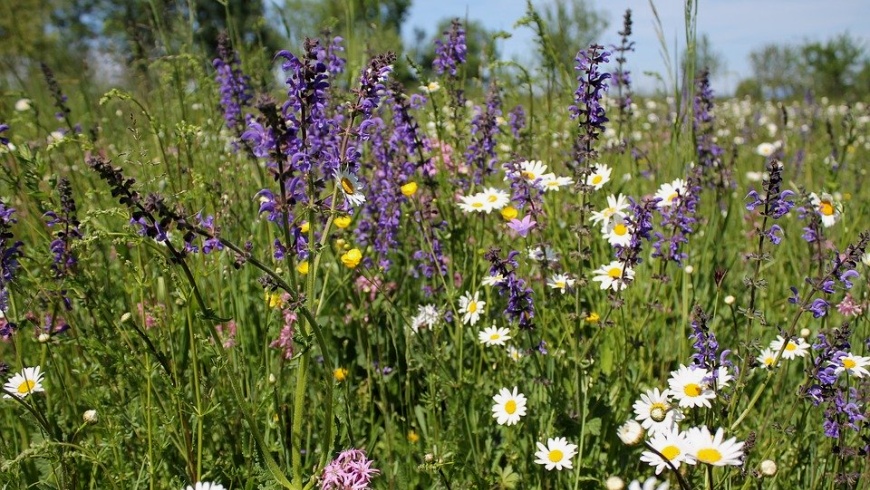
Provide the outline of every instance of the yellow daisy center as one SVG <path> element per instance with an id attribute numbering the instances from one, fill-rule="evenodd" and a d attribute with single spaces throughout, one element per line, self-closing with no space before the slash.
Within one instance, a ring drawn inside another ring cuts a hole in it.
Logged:
<path id="1" fill-rule="evenodd" d="M 467 309 L 469 313 L 474 313 L 477 311 L 478 307 L 476 303 L 477 302 L 471 301 L 473 302 L 469 302 Z"/>
<path id="2" fill-rule="evenodd" d="M 673 192 L 667 197 L 666 201 L 668 202 L 672 202 L 679 197 L 679 194 L 677 192 Z"/>
<path id="3" fill-rule="evenodd" d="M 684 392 L 685 394 L 691 397 L 696 397 L 700 395 L 702 391 L 700 386 L 694 383 L 690 383 L 684 386 Z"/>
<path id="4" fill-rule="evenodd" d="M 597 185 L 601 183 L 603 180 L 603 176 L 599 175 L 594 175 L 592 179 L 592 183 L 593 185 Z"/>
<path id="5" fill-rule="evenodd" d="M 348 177 L 343 177 L 340 181 L 342 189 L 347 194 L 355 194 L 355 188 L 352 181 Z"/>
<path id="6" fill-rule="evenodd" d="M 770 366 L 772 366 L 774 361 L 774 357 L 766 357 L 764 360 L 765 365 Z"/>
<path id="7" fill-rule="evenodd" d="M 19 394 L 26 394 L 31 392 L 33 388 L 36 384 L 36 381 L 27 379 L 22 382 L 18 387 L 17 390 Z"/>
<path id="8" fill-rule="evenodd" d="M 698 451 L 696 456 L 699 461 L 704 462 L 710 464 L 716 463 L 722 459 L 722 455 L 717 449 L 713 448 L 705 448 Z"/>
<path id="9" fill-rule="evenodd" d="M 620 278 L 622 275 L 622 271 L 619 267 L 614 267 L 608 270 L 608 274 L 611 278 L 616 279 Z"/>
<path id="10" fill-rule="evenodd" d="M 536 177 L 535 173 L 534 173 L 530 171 L 522 171 L 521 174 L 522 177 L 527 180 L 534 180 Z"/>
<path id="11" fill-rule="evenodd" d="M 669 460 L 673 460 L 682 453 L 677 446 L 673 445 L 669 445 L 661 449 L 659 452 Z"/>
<path id="12" fill-rule="evenodd" d="M 499 198 L 495 195 L 490 195 L 487 200 L 491 203 L 495 203 L 498 199 Z"/>
<path id="13" fill-rule="evenodd" d="M 549 451 L 548 458 L 550 462 L 557 463 L 559 462 L 563 459 L 564 455 L 562 451 L 557 449 L 556 449 Z"/>
<path id="14" fill-rule="evenodd" d="M 826 216 L 830 216 L 834 214 L 834 207 L 830 201 L 821 201 L 819 205 L 819 210 L 822 215 Z"/>
<path id="15" fill-rule="evenodd" d="M 497 333 L 494 333 L 490 335 L 490 340 L 496 340 L 500 339 L 501 336 Z"/>
<path id="16" fill-rule="evenodd" d="M 565 287 L 565 281 L 557 281 L 553 284 L 557 287 L 555 288 L 564 289 Z"/>
<path id="17" fill-rule="evenodd" d="M 479 202 L 474 202 L 470 205 L 474 208 L 481 208 L 485 205 L 483 203 L 478 201 Z"/>
<path id="18" fill-rule="evenodd" d="M 790 341 L 787 345 L 785 349 L 787 351 L 794 351 L 797 349 L 797 345 L 793 342 Z"/>
<path id="19" fill-rule="evenodd" d="M 842 364 L 844 368 L 849 369 L 855 368 L 857 365 L 856 361 L 850 358 L 845 358 L 843 359 L 842 360 Z"/>
<path id="20" fill-rule="evenodd" d="M 628 229 L 627 228 L 624 224 L 620 223 L 614 226 L 613 231 L 616 235 L 620 236 L 624 236 L 626 233 Z"/>
<path id="21" fill-rule="evenodd" d="M 661 402 L 657 402 L 652 404 L 650 408 L 650 418 L 657 422 L 661 422 L 665 419 L 668 409 L 667 405 Z"/>
<path id="22" fill-rule="evenodd" d="M 517 404 L 515 400 L 508 400 L 504 407 L 505 412 L 511 415 L 515 413 L 517 409 Z"/>

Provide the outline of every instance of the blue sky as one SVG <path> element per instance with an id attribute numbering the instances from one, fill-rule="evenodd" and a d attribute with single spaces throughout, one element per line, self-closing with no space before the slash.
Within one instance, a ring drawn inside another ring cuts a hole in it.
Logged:
<path id="1" fill-rule="evenodd" d="M 731 93 L 739 81 L 750 76 L 748 56 L 752 50 L 769 43 L 799 43 L 805 40 L 825 40 L 845 31 L 862 40 L 870 48 L 870 0 L 700 0 L 698 14 L 698 32 L 709 36 L 714 50 L 724 57 L 727 71 L 713 82 L 715 91 L 722 95 Z M 410 42 L 414 27 L 423 28 L 431 37 L 439 20 L 452 17 L 468 18 L 482 22 L 488 29 L 509 31 L 513 37 L 502 41 L 499 47 L 503 57 L 527 62 L 533 59 L 535 48 L 531 31 L 527 28 L 512 28 L 526 10 L 526 0 L 414 0 L 403 34 Z M 636 51 L 627 57 L 636 85 L 643 90 L 654 90 L 657 86 L 655 78 L 643 73 L 650 71 L 664 74 L 664 66 L 654 25 L 654 19 L 648 0 L 591 0 L 596 9 L 606 12 L 610 24 L 601 42 L 606 45 L 617 42 L 625 9 L 631 8 L 633 12 L 633 38 L 636 43 Z M 671 57 L 674 53 L 673 43 L 678 41 L 682 50 L 684 35 L 683 0 L 656 0 L 655 4 L 670 44 Z M 536 8 L 545 5 L 548 0 L 532 0 Z M 571 47 L 575 52 L 580 47 Z"/>

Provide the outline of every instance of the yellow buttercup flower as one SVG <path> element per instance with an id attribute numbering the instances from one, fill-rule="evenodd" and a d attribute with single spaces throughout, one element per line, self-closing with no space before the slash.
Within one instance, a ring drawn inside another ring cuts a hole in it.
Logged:
<path id="1" fill-rule="evenodd" d="M 404 196 L 409 197 L 415 194 L 418 188 L 417 183 L 412 181 L 408 183 L 401 186 L 401 192 Z"/>
<path id="2" fill-rule="evenodd" d="M 599 314 L 595 312 L 591 312 L 585 319 L 586 322 L 591 323 L 598 323 L 600 319 L 600 315 Z"/>
<path id="3" fill-rule="evenodd" d="M 518 210 L 511 206 L 506 206 L 501 210 L 501 214 L 503 218 L 507 221 L 513 220 L 513 219 L 517 218 L 518 214 Z"/>
<path id="4" fill-rule="evenodd" d="M 278 292 L 271 292 L 273 293 L 266 292 L 266 299 L 268 303 L 269 308 L 279 308 L 283 306 L 284 302 L 282 298 L 282 294 Z"/>
<path id="5" fill-rule="evenodd" d="M 340 229 L 344 229 L 348 227 L 351 223 L 352 219 L 349 215 L 344 215 L 335 218 L 334 221 L 335 225 Z"/>
<path id="6" fill-rule="evenodd" d="M 346 368 L 338 367 L 340 368 L 336 368 L 333 372 L 334 377 L 337 382 L 341 382 L 345 380 L 347 377 L 349 372 Z"/>
<path id="7" fill-rule="evenodd" d="M 352 269 L 356 268 L 359 264 L 362 258 L 362 254 L 360 250 L 356 248 L 353 248 L 346 253 L 341 256 L 341 260 L 343 264 L 347 267 Z"/>
<path id="8" fill-rule="evenodd" d="M 420 441 L 420 437 L 414 430 L 410 430 L 407 435 L 407 439 L 410 443 L 415 444 Z"/>
<path id="9" fill-rule="evenodd" d="M 307 260 L 299 263 L 296 268 L 299 273 L 303 275 L 307 275 L 309 272 L 309 263 Z"/>
<path id="10" fill-rule="evenodd" d="M 309 222 L 304 222 L 300 227 L 301 234 L 302 233 L 308 233 L 308 232 L 310 228 Z"/>

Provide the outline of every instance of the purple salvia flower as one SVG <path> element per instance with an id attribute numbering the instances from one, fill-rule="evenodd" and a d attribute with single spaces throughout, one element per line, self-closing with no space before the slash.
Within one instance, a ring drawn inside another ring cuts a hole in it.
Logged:
<path id="1" fill-rule="evenodd" d="M 356 449 L 349 449 L 342 452 L 324 468 L 320 481 L 320 490 L 368 490 L 373 477 L 381 472 L 372 467 L 372 461 L 367 458 L 364 451 Z"/>
<path id="2" fill-rule="evenodd" d="M 695 216 L 701 191 L 700 180 L 701 167 L 695 167 L 695 173 L 687 179 L 686 195 L 680 197 L 675 205 L 657 208 L 662 217 L 661 227 L 663 231 L 653 233 L 656 240 L 653 245 L 654 251 L 652 256 L 660 258 L 666 262 L 671 260 L 681 265 L 683 259 L 687 257 L 686 253 L 680 250 L 681 245 L 688 243 L 688 236 L 693 233 L 696 220 Z M 669 236 L 664 235 L 669 231 Z"/>
<path id="3" fill-rule="evenodd" d="M 652 209 L 657 207 L 658 199 L 651 199 L 638 203 L 629 197 L 630 205 L 629 212 L 626 222 L 630 225 L 631 231 L 631 239 L 629 245 L 626 247 L 617 246 L 615 252 L 616 258 L 627 266 L 633 268 L 642 261 L 640 254 L 642 247 L 643 240 L 650 241 L 652 237 Z"/>
<path id="4" fill-rule="evenodd" d="M 216 71 L 215 79 L 220 88 L 220 104 L 224 112 L 224 119 L 228 128 L 241 135 L 244 124 L 243 108 L 249 106 L 253 99 L 253 93 L 250 83 L 250 78 L 243 73 L 238 55 L 230 46 L 229 36 L 223 31 L 218 38 L 218 58 L 213 60 L 213 65 Z"/>
<path id="5" fill-rule="evenodd" d="M 79 222 L 76 216 L 76 207 L 70 184 L 66 178 L 61 178 L 57 185 L 60 202 L 60 213 L 49 211 L 43 216 L 48 219 L 47 225 L 55 230 L 54 234 L 55 238 L 50 245 L 50 249 L 53 254 L 53 262 L 52 269 L 56 278 L 68 277 L 73 271 L 78 260 L 71 250 L 73 240 L 81 239 L 82 235 L 79 229 Z"/>
<path id="6" fill-rule="evenodd" d="M 7 146 L 9 145 L 10 141 L 7 137 L 0 136 L 0 144 Z M 8 124 L 2 123 L 4 124 L 0 124 L 0 134 L 9 130 L 10 126 Z"/>
<path id="7" fill-rule="evenodd" d="M 505 278 L 496 285 L 501 296 L 507 294 L 508 300 L 504 313 L 509 320 L 517 321 L 520 329 L 530 330 L 535 328 L 533 320 L 535 313 L 535 308 L 533 298 L 533 290 L 526 286 L 525 281 L 516 277 L 516 269 L 518 265 L 516 258 L 520 253 L 516 251 L 511 251 L 506 259 L 500 259 L 500 248 L 491 248 L 484 256 L 491 263 L 490 275 L 495 276 L 500 275 Z"/>
<path id="8" fill-rule="evenodd" d="M 630 120 L 632 113 L 632 103 L 631 78 L 630 71 L 625 69 L 626 61 L 626 53 L 634 51 L 635 42 L 628 39 L 632 34 L 632 16 L 631 9 L 627 9 L 624 15 L 623 22 L 623 29 L 617 33 L 621 36 L 620 44 L 611 46 L 617 65 L 616 71 L 613 75 L 614 83 L 617 89 L 617 102 L 620 112 L 619 122 L 622 126 Z"/>
<path id="9" fill-rule="evenodd" d="M 4 312 L 8 311 L 8 303 L 9 285 L 14 279 L 15 274 L 19 266 L 19 259 L 22 255 L 21 249 L 23 242 L 15 240 L 11 228 L 17 221 L 13 216 L 15 209 L 6 206 L 6 204 L 0 199 L 0 311 Z"/>
<path id="10" fill-rule="evenodd" d="M 578 87 L 574 94 L 574 104 L 568 108 L 572 119 L 577 119 L 580 129 L 580 134 L 575 144 L 575 160 L 574 164 L 577 183 L 583 183 L 589 171 L 589 166 L 598 155 L 593 146 L 605 128 L 604 124 L 608 121 L 605 110 L 601 104 L 602 95 L 608 88 L 607 80 L 611 78 L 611 74 L 601 71 L 601 65 L 608 62 L 610 53 L 601 46 L 593 43 L 588 49 L 579 51 L 575 59 L 577 63 L 575 70 L 579 73 L 577 78 Z"/>
<path id="11" fill-rule="evenodd" d="M 501 101 L 497 86 L 494 82 L 490 86 L 487 96 L 485 108 L 476 107 L 471 122 L 471 140 L 465 152 L 466 163 L 473 173 L 473 183 L 480 185 L 485 177 L 494 173 L 497 160 L 496 145 L 496 137 L 499 133 L 497 118 L 501 116 Z"/>
<path id="12" fill-rule="evenodd" d="M 522 106 L 518 105 L 508 113 L 508 123 L 513 137 L 518 141 L 521 137 L 521 133 L 526 124 L 526 115 Z"/>
<path id="13" fill-rule="evenodd" d="M 789 199 L 796 194 L 788 190 L 781 190 L 783 165 L 780 161 L 770 160 L 767 166 L 768 176 L 762 183 L 763 196 L 753 189 L 747 194 L 746 199 L 752 200 L 746 206 L 747 211 L 753 211 L 757 208 L 761 209 L 760 213 L 763 217 L 762 228 L 757 230 L 760 236 L 766 238 L 774 245 L 778 245 L 782 238 L 782 227 L 772 224 L 768 227 L 768 219 L 778 220 L 787 214 L 794 206 L 794 202 Z"/>
<path id="14" fill-rule="evenodd" d="M 467 48 L 466 43 L 465 32 L 459 19 L 454 19 L 451 24 L 451 28 L 443 33 L 446 38 L 445 40 L 439 39 L 435 41 L 436 46 L 435 55 L 433 62 L 433 69 L 439 75 L 443 75 L 446 71 L 452 78 L 457 76 L 458 66 L 466 62 Z"/>
<path id="15" fill-rule="evenodd" d="M 694 101 L 694 107 L 693 132 L 699 167 L 701 168 L 701 177 L 708 186 L 723 190 L 731 186 L 731 180 L 721 158 L 724 150 L 715 143 L 715 119 L 712 113 L 714 106 L 714 96 L 710 85 L 708 69 L 703 69 L 696 81 L 696 91 Z"/>

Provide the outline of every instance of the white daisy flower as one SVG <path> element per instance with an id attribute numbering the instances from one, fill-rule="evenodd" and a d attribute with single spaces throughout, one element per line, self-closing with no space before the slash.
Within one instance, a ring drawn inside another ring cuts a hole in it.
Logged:
<path id="1" fill-rule="evenodd" d="M 440 320 L 441 316 L 437 308 L 433 305 L 429 304 L 430 305 L 422 305 L 418 307 L 418 314 L 411 319 L 411 328 L 414 333 L 418 333 L 420 328 L 433 329 Z"/>
<path id="2" fill-rule="evenodd" d="M 510 197 L 507 192 L 493 187 L 486 188 L 481 194 L 483 198 L 488 204 L 491 210 L 500 210 L 510 202 Z"/>
<path id="3" fill-rule="evenodd" d="M 502 388 L 499 393 L 493 396 L 494 404 L 492 408 L 493 415 L 499 425 L 515 425 L 526 412 L 526 397 L 522 394 L 518 392 L 518 388 L 514 387 L 512 392 L 506 388 Z"/>
<path id="4" fill-rule="evenodd" d="M 706 425 L 699 428 L 693 427 L 686 432 L 686 440 L 689 446 L 690 458 L 695 461 L 715 466 L 722 466 L 731 465 L 738 466 L 742 465 L 743 449 L 744 443 L 732 438 L 724 441 L 724 430 L 720 427 L 713 436 Z"/>
<path id="5" fill-rule="evenodd" d="M 523 161 L 518 164 L 518 172 L 507 170 L 507 180 L 512 177 L 519 177 L 528 182 L 533 183 L 543 178 L 547 170 L 547 165 L 543 164 L 543 162 L 538 160 L 532 161 Z"/>
<path id="6" fill-rule="evenodd" d="M 674 398 L 678 400 L 680 407 L 711 407 L 710 400 L 716 399 L 716 393 L 710 388 L 705 378 L 709 378 L 710 374 L 706 369 L 689 367 L 681 365 L 679 369 L 671 372 L 671 376 L 668 381 L 671 392 Z"/>
<path id="7" fill-rule="evenodd" d="M 432 81 L 425 85 L 420 86 L 420 90 L 428 94 L 431 94 L 441 89 L 440 84 L 436 81 Z"/>
<path id="8" fill-rule="evenodd" d="M 479 292 L 475 292 L 472 296 L 471 292 L 466 292 L 459 300 L 459 312 L 463 314 L 462 320 L 463 324 L 475 325 L 483 312 L 486 303 L 478 300 Z"/>
<path id="9" fill-rule="evenodd" d="M 185 490 L 225 490 L 225 487 L 220 484 L 208 482 L 198 482 L 193 486 L 188 485 Z"/>
<path id="10" fill-rule="evenodd" d="M 632 226 L 628 223 L 623 215 L 614 215 L 609 221 L 604 231 L 604 236 L 608 241 L 611 246 L 619 246 L 626 247 L 630 245 L 633 231 Z"/>
<path id="11" fill-rule="evenodd" d="M 346 170 L 337 170 L 335 175 L 336 183 L 342 191 L 351 206 L 361 206 L 366 200 L 365 195 L 361 194 L 362 187 L 357 177 L 345 169 Z"/>
<path id="12" fill-rule="evenodd" d="M 756 148 L 756 154 L 757 154 L 766 158 L 769 157 L 776 151 L 777 147 L 776 144 L 765 142 L 759 144 Z"/>
<path id="13" fill-rule="evenodd" d="M 549 438 L 546 446 L 540 442 L 537 443 L 538 450 L 535 454 L 536 459 L 535 463 L 544 465 L 548 472 L 554 469 L 559 470 L 565 469 L 573 469 L 571 458 L 575 455 L 578 446 L 567 442 L 566 438 L 562 437 L 560 438 Z"/>
<path id="14" fill-rule="evenodd" d="M 26 367 L 20 372 L 14 375 L 4 386 L 4 394 L 3 398 L 10 398 L 15 397 L 21 399 L 26 397 L 32 393 L 43 392 L 44 389 L 41 383 L 43 376 L 39 365 L 34 367 Z"/>
<path id="15" fill-rule="evenodd" d="M 614 261 L 594 271 L 593 281 L 602 283 L 599 288 L 603 290 L 610 289 L 616 291 L 624 290 L 628 287 L 628 283 L 634 279 L 634 272 L 632 268 L 627 266 L 623 263 L 618 261 Z"/>
<path id="16" fill-rule="evenodd" d="M 623 194 L 619 194 L 618 197 L 612 194 L 607 197 L 608 206 L 601 211 L 593 211 L 591 215 L 590 220 L 595 224 L 601 223 L 602 229 L 606 229 L 612 217 L 625 216 L 624 211 L 630 207 L 630 204 L 627 198 Z"/>
<path id="17" fill-rule="evenodd" d="M 487 286 L 493 286 L 499 284 L 505 280 L 505 278 L 501 273 L 496 275 L 491 275 L 487 276 L 482 279 L 482 285 Z"/>
<path id="18" fill-rule="evenodd" d="M 684 418 L 682 412 L 670 402 L 671 393 L 667 389 L 660 392 L 657 387 L 652 390 L 648 390 L 639 397 L 633 405 L 636 420 L 640 422 L 642 427 L 652 434 L 667 431 L 671 431 L 676 428 L 676 424 Z"/>
<path id="19" fill-rule="evenodd" d="M 535 261 L 542 262 L 546 260 L 548 262 L 556 262 L 559 260 L 559 256 L 557 252 L 551 247 L 547 246 L 543 249 L 539 246 L 532 249 L 530 248 L 528 252 L 528 258 Z"/>
<path id="20" fill-rule="evenodd" d="M 608 166 L 604 164 L 594 164 L 594 171 L 588 175 L 585 182 L 587 186 L 591 186 L 595 190 L 600 190 L 611 178 L 612 169 Z"/>
<path id="21" fill-rule="evenodd" d="M 629 419 L 617 429 L 617 435 L 623 443 L 629 446 L 634 446 L 640 443 L 643 439 L 645 435 L 645 430 L 638 422 L 632 419 Z"/>
<path id="22" fill-rule="evenodd" d="M 500 346 L 505 344 L 505 342 L 511 338 L 509 328 L 497 327 L 494 325 L 483 330 L 478 334 L 480 343 L 484 344 L 487 346 L 499 345 Z"/>
<path id="23" fill-rule="evenodd" d="M 678 199 L 686 195 L 687 189 L 687 185 L 685 181 L 681 179 L 677 179 L 672 182 L 663 184 L 658 190 L 655 195 L 655 198 L 659 198 L 661 200 L 657 203 L 657 207 L 667 207 L 676 203 Z"/>
<path id="24" fill-rule="evenodd" d="M 848 352 L 837 360 L 839 361 L 829 361 L 831 366 L 836 366 L 835 373 L 837 376 L 844 371 L 853 376 L 860 378 L 870 375 L 870 373 L 866 368 L 870 363 L 870 357 L 857 356 Z"/>
<path id="25" fill-rule="evenodd" d="M 23 98 L 16 101 L 15 106 L 15 110 L 19 112 L 23 112 L 27 111 L 31 109 L 31 100 Z"/>
<path id="26" fill-rule="evenodd" d="M 776 355 L 778 351 L 772 350 L 771 348 L 767 348 L 762 350 L 760 354 L 757 358 L 758 362 L 761 368 L 767 369 L 773 367 L 776 359 Z"/>
<path id="27" fill-rule="evenodd" d="M 811 346 L 802 338 L 798 338 L 795 340 L 790 339 L 782 353 L 781 358 L 789 360 L 793 359 L 796 357 L 806 357 Z M 776 340 L 772 341 L 769 346 L 774 354 L 779 352 L 782 348 L 785 340 L 782 336 L 778 335 Z"/>
<path id="28" fill-rule="evenodd" d="M 462 211 L 467 213 L 474 212 L 482 212 L 489 213 L 493 209 L 486 196 L 482 193 L 478 193 L 470 196 L 461 196 L 458 205 Z"/>
<path id="29" fill-rule="evenodd" d="M 506 349 L 508 356 L 512 361 L 517 362 L 524 356 L 523 352 L 519 349 L 512 345 L 508 345 Z"/>
<path id="30" fill-rule="evenodd" d="M 547 279 L 547 285 L 551 288 L 560 290 L 564 294 L 567 288 L 572 288 L 576 280 L 565 274 L 556 274 Z"/>
<path id="31" fill-rule="evenodd" d="M 840 219 L 842 211 L 842 204 L 835 200 L 831 194 L 823 193 L 820 196 L 815 193 L 811 193 L 809 196 L 811 204 L 821 217 L 821 220 L 824 227 L 831 227 Z"/>
<path id="32" fill-rule="evenodd" d="M 650 477 L 641 484 L 638 480 L 634 480 L 628 484 L 628 490 L 669 490 L 669 482 L 665 481 L 659 484 L 655 477 Z"/>
<path id="33" fill-rule="evenodd" d="M 554 173 L 549 173 L 542 177 L 540 187 L 546 192 L 552 191 L 556 191 L 564 187 L 572 185 L 574 183 L 573 179 L 566 177 L 556 177 Z"/>
<path id="34" fill-rule="evenodd" d="M 653 434 L 648 442 L 649 446 L 659 453 L 651 451 L 644 451 L 641 455 L 640 460 L 654 467 L 656 475 L 660 474 L 664 469 L 669 467 L 668 462 L 678 469 L 681 463 L 694 464 L 688 458 L 689 446 L 686 440 L 685 434 L 674 431 L 666 431 Z"/>

